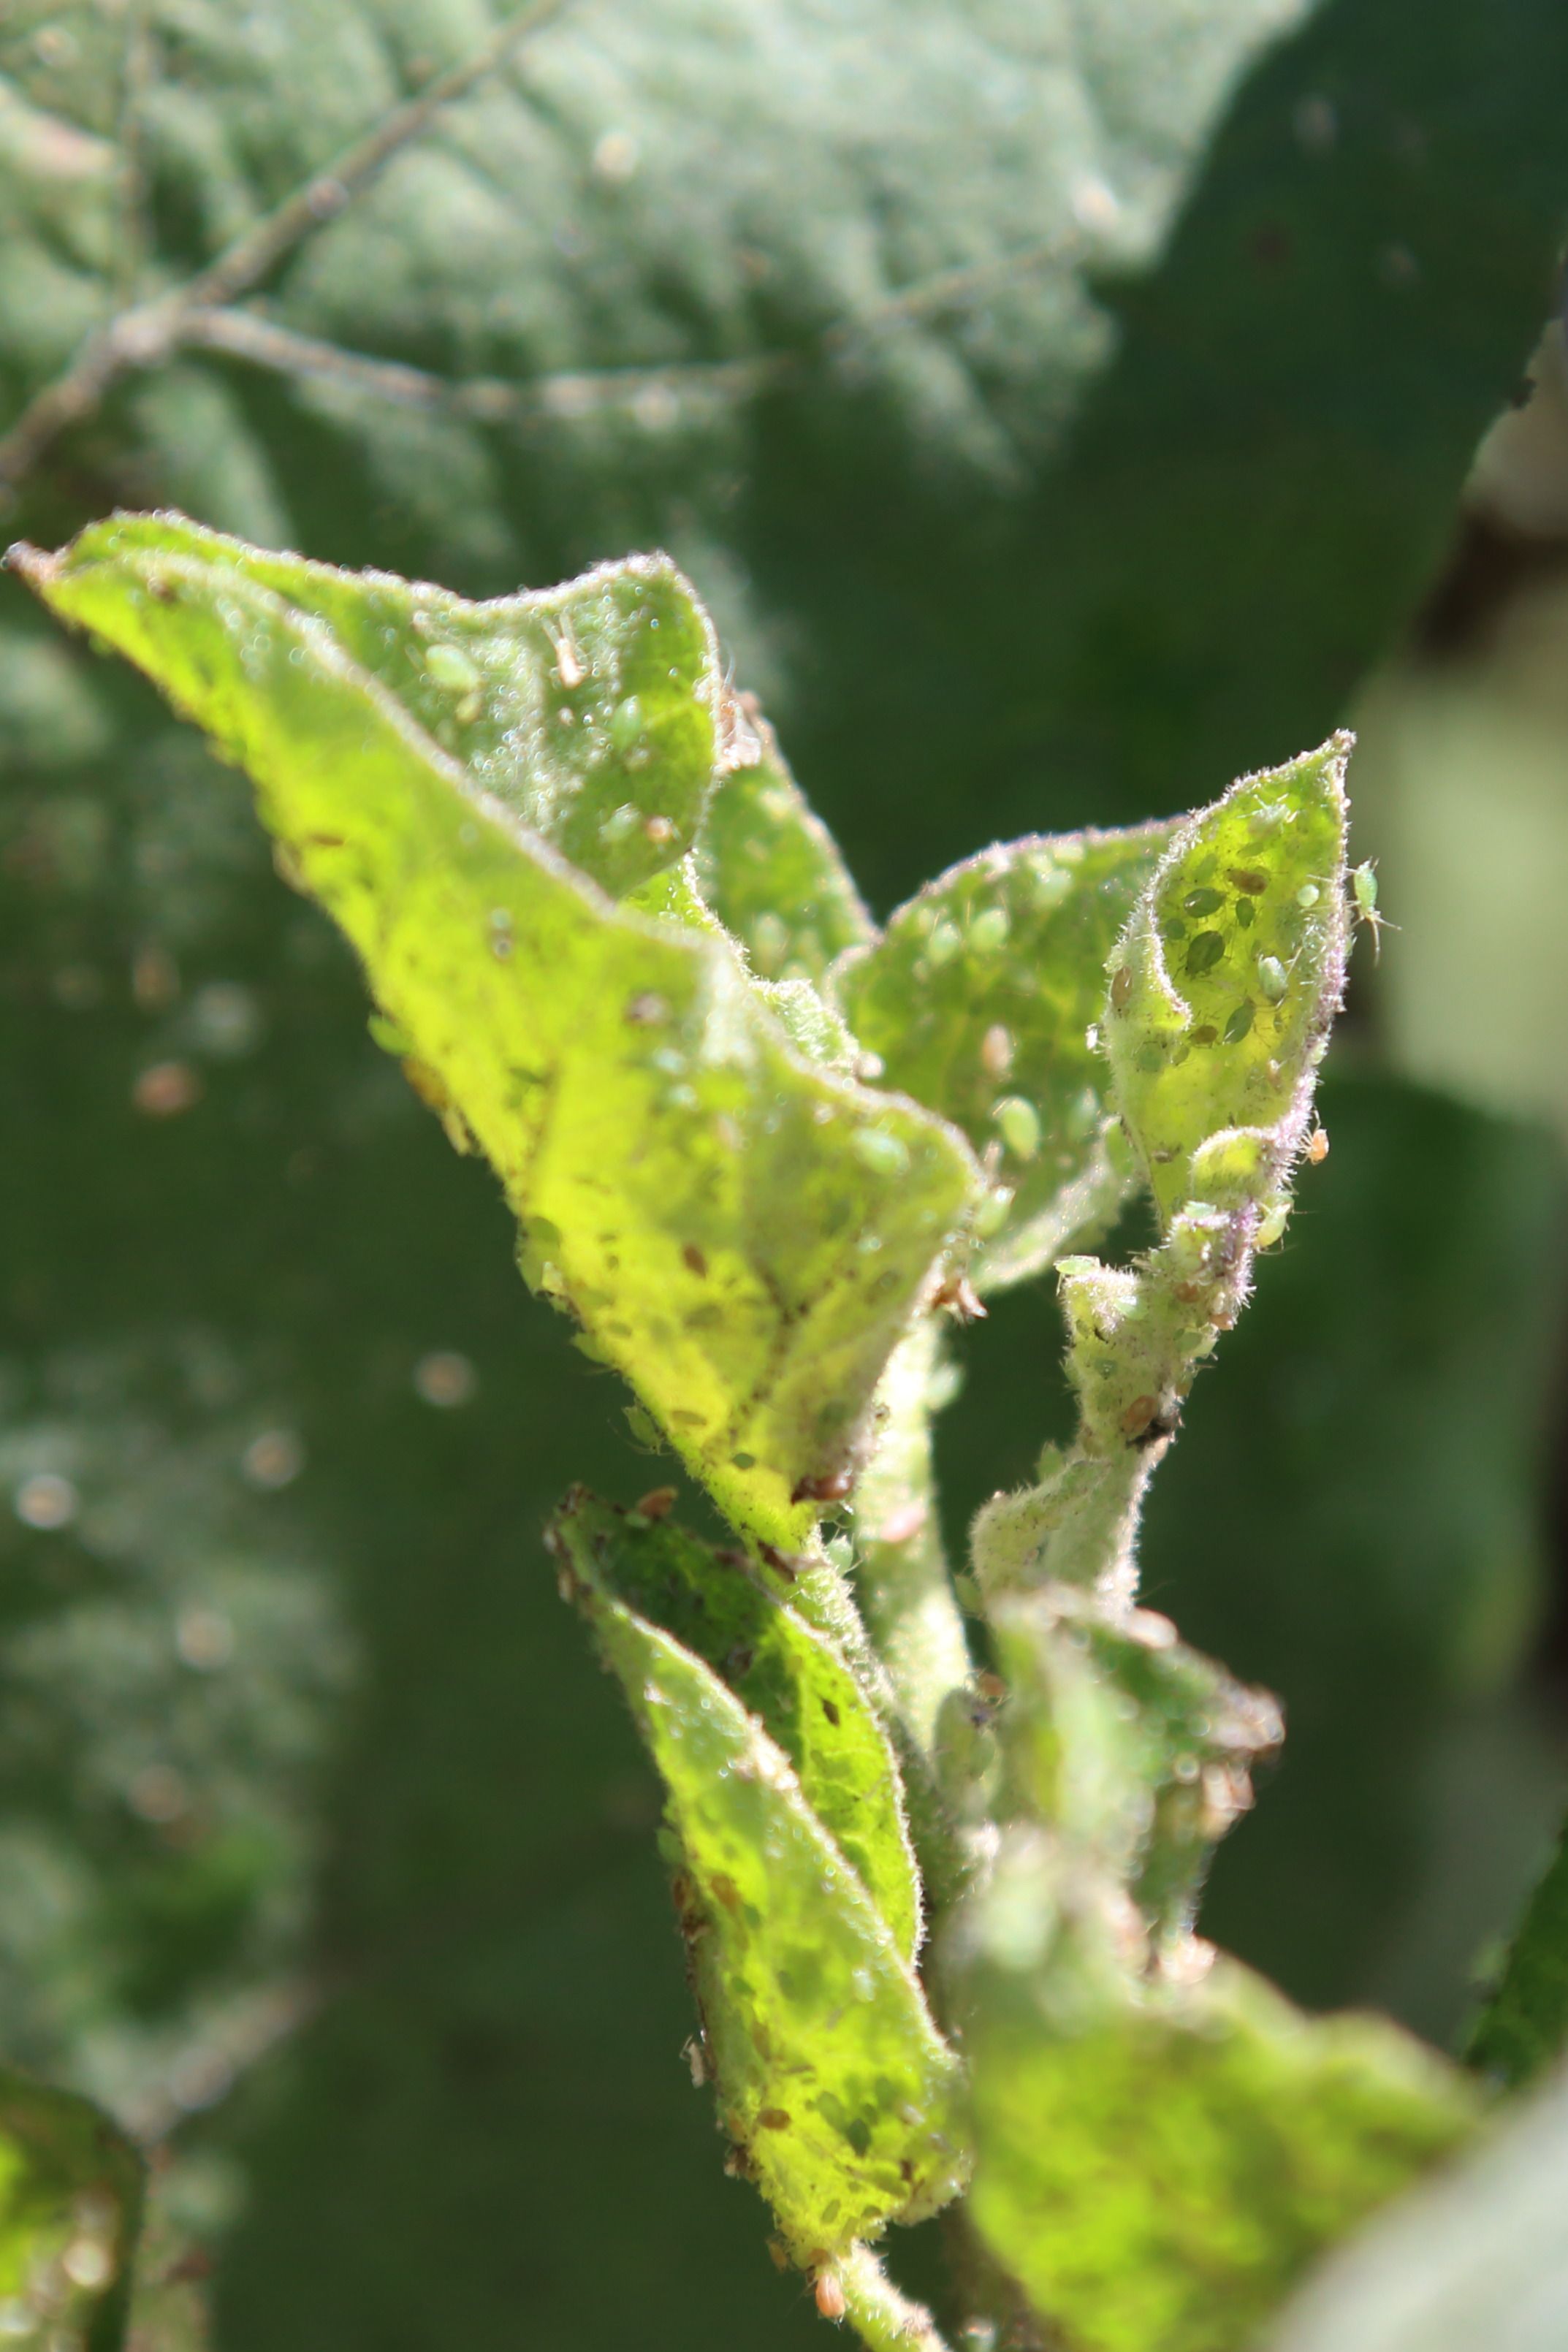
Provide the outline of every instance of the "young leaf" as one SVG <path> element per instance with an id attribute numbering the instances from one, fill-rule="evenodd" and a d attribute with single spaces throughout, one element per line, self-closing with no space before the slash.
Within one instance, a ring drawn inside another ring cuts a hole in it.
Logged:
<path id="1" fill-rule="evenodd" d="M 221 598 L 225 576 L 270 591 L 288 609 L 319 619 L 339 648 L 485 792 L 611 895 L 620 898 L 679 862 L 695 839 L 724 740 L 728 709 L 710 621 L 687 583 L 668 559 L 635 557 L 604 565 L 559 589 L 473 603 L 433 584 L 380 572 L 356 572 L 256 548 L 171 514 L 119 516 L 77 542 L 82 560 L 115 561 L 134 571 L 144 597 L 184 593 L 158 559 L 177 557 L 202 568 L 211 597 Z"/>
<path id="2" fill-rule="evenodd" d="M 920 1937 L 920 1889 L 900 1803 L 898 1772 L 890 1748 L 858 1681 L 826 1640 L 765 1591 L 742 1552 L 717 1552 L 672 1521 L 626 1512 L 577 1489 L 567 1498 L 557 1524 L 574 1579 L 632 1611 L 703 1660 L 762 1724 L 798 1774 L 802 1797 L 852 1865 L 905 1960 L 912 1960 Z"/>
<path id="3" fill-rule="evenodd" d="M 1080 1405 L 1078 1439 L 1065 1458 L 1051 1452 L 1036 1489 L 995 1498 L 976 1518 L 973 1540 L 976 1572 L 989 1588 L 1047 1579 L 1090 1588 L 1127 1607 L 1134 1591 L 1136 1522 L 1150 1475 L 1167 1446 L 1199 1366 L 1246 1304 L 1255 1252 L 1284 1232 L 1292 1165 L 1303 1147 L 1319 1065 L 1342 986 L 1348 923 L 1344 882 L 1348 737 L 1272 773 L 1247 778 L 1182 826 L 1143 890 L 1110 959 L 1106 1025 L 1117 1109 L 1155 1193 L 1164 1242 L 1125 1270 L 1083 1256 L 1061 1260 L 1058 1276 L 1069 1339 L 1068 1367 Z M 1179 955 L 1191 1001 L 1176 995 L 1168 959 Z"/>
<path id="4" fill-rule="evenodd" d="M 1105 1033 L 1121 1117 L 1145 1171 L 1164 1225 L 1194 1192 L 1193 1155 L 1206 1140 L 1227 1129 L 1269 1130 L 1281 1171 L 1302 1140 L 1318 1063 L 1342 987 L 1347 942 L 1344 773 L 1351 739 L 1338 735 L 1323 748 L 1278 770 L 1241 779 L 1221 801 L 1183 824 L 1139 900 L 1137 911 L 1113 958 Z"/>
<path id="5" fill-rule="evenodd" d="M 785 764 L 772 729 L 748 704 L 736 721 L 732 756 L 737 763 L 707 808 L 694 852 L 695 877 L 703 899 L 746 950 L 754 970 L 764 979 L 804 979 L 817 984 L 837 954 L 873 937 L 874 927 L 826 826 L 814 814 Z"/>
<path id="6" fill-rule="evenodd" d="M 771 2203 L 795 2259 L 816 2268 L 896 2218 L 912 2221 L 939 2208 L 959 2186 L 963 2147 L 956 2129 L 957 2063 L 933 2027 L 918 1985 L 888 1926 L 808 1801 L 788 1757 L 705 1662 L 615 1594 L 595 1537 L 607 1531 L 568 1509 L 551 1535 L 665 1783 L 678 1855 L 675 1885 L 725 2127 Z"/>
<path id="7" fill-rule="evenodd" d="M 69 2345 L 91 2352 L 116 2352 L 123 2337 L 134 2247 L 141 2221 L 143 2184 L 142 2159 L 115 2126 L 86 2099 L 33 2084 L 9 2069 L 0 2068 L 0 2333 L 24 2351 Z"/>
<path id="8" fill-rule="evenodd" d="M 831 982 L 855 1035 L 881 1060 L 886 1082 L 941 1112 L 996 1161 L 994 1186 L 981 1212 L 983 1241 L 971 1273 L 978 1289 L 998 1288 L 1043 1270 L 1077 1234 L 1108 1222 L 1126 1192 L 1131 1173 L 1108 1115 L 1103 1067 L 1088 1035 L 1104 1006 L 1106 960 L 1174 827 L 1161 822 L 1124 832 L 1030 838 L 985 851 L 951 869 L 893 915 L 881 939 L 842 958 Z"/>
<path id="9" fill-rule="evenodd" d="M 1394 2027 L 1363 2017 L 1310 2022 L 1237 1963 L 1221 1959 L 1195 1983 L 1135 1977 L 1125 1965 L 1125 1927 L 1101 1885 L 1079 1875 L 1039 1832 L 1013 1832 L 991 1887 L 966 1921 L 965 2049 L 971 2062 L 976 2168 L 969 2206 L 984 2241 L 1073 2352 L 1241 2352 L 1311 2259 L 1419 2175 L 1472 2128 L 1478 2103 L 1464 2079 Z"/>
<path id="10" fill-rule="evenodd" d="M 1562 2056 L 1568 2046 L 1568 1831 L 1564 1831 L 1552 1859 L 1529 1901 L 1497 1984 L 1486 2000 L 1473 2028 L 1465 2053 L 1467 2061 L 1500 2086 L 1513 2088 L 1533 2080 Z"/>
<path id="11" fill-rule="evenodd" d="M 93 528 L 58 558 L 20 551 L 15 560 L 53 610 L 128 654 L 252 776 L 291 877 L 326 906 L 360 952 L 382 1010 L 414 1044 L 417 1082 L 486 1150 L 522 1223 L 524 1274 L 584 1323 L 586 1345 L 625 1375 L 736 1525 L 789 1549 L 812 1524 L 811 1492 L 847 1475 L 877 1377 L 939 1255 L 973 1200 L 976 1176 L 963 1139 L 910 1103 L 868 1090 L 798 1057 L 722 940 L 612 907 L 595 886 L 474 783 L 315 618 L 226 562 L 164 552 L 113 524 Z"/>

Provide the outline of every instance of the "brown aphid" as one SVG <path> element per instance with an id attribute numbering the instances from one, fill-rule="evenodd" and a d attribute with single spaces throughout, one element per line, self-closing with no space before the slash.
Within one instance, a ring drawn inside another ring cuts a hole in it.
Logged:
<path id="1" fill-rule="evenodd" d="M 1268 875 L 1254 869 L 1229 869 L 1228 879 L 1237 889 L 1250 896 L 1258 896 L 1264 893 L 1268 887 Z"/>
<path id="2" fill-rule="evenodd" d="M 1142 1436 L 1157 1416 L 1159 1410 L 1158 1399 L 1152 1395 L 1142 1395 L 1133 1400 L 1121 1413 L 1119 1424 L 1123 1434 L 1133 1441 Z"/>
<path id="3" fill-rule="evenodd" d="M 683 1245 L 682 1254 L 683 1262 L 689 1270 L 700 1278 L 706 1277 L 708 1271 L 707 1260 L 700 1247 L 693 1242 Z"/>
<path id="4" fill-rule="evenodd" d="M 759 2128 L 769 2129 L 784 2129 L 789 2126 L 792 2119 L 788 2112 L 777 2107 L 767 2107 L 759 2112 L 757 2119 Z"/>
<path id="5" fill-rule="evenodd" d="M 805 1477 L 798 1481 L 792 1491 L 791 1503 L 805 1501 L 835 1502 L 846 1499 L 853 1490 L 856 1482 L 854 1472 L 847 1467 L 836 1471 Z"/>
<path id="6" fill-rule="evenodd" d="M 825 2272 L 818 2273 L 814 2282 L 815 2299 L 820 2315 L 835 2323 L 841 2322 L 846 2315 L 847 2305 L 843 2285 L 835 2273 Z"/>
<path id="7" fill-rule="evenodd" d="M 666 1518 L 672 1509 L 677 1499 L 677 1489 L 670 1486 L 663 1486 L 651 1490 L 639 1498 L 635 1507 L 637 1514 L 646 1518 L 657 1521 Z"/>
<path id="8" fill-rule="evenodd" d="M 798 1563 L 784 1553 L 777 1547 L 766 1542 L 761 1542 L 758 1547 L 760 1555 L 766 1565 L 792 1584 L 795 1580 Z"/>
<path id="9" fill-rule="evenodd" d="M 1330 1139 L 1325 1129 L 1318 1125 L 1307 1142 L 1305 1155 L 1309 1162 L 1314 1165 L 1321 1164 L 1330 1153 Z"/>
<path id="10" fill-rule="evenodd" d="M 1133 984 L 1133 974 L 1131 966 L 1123 965 L 1118 968 L 1111 980 L 1110 991 L 1110 1000 L 1112 1007 L 1118 1011 L 1124 1009 L 1131 994 Z"/>

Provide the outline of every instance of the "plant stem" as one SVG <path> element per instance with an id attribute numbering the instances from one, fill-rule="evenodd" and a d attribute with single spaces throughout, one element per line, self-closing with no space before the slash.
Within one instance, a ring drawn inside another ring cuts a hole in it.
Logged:
<path id="1" fill-rule="evenodd" d="M 945 2344 L 928 2310 L 906 2297 L 888 2278 L 879 2261 L 868 2245 L 857 2244 L 838 2262 L 818 2275 L 822 2280 L 836 2282 L 842 2292 L 845 2315 L 872 2352 L 948 2352 Z"/>

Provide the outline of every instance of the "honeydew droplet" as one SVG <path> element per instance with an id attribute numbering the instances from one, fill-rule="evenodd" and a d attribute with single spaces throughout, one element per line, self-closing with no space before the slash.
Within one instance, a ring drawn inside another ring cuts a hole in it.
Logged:
<path id="1" fill-rule="evenodd" d="M 468 694 L 482 686 L 482 674 L 469 657 L 456 646 L 438 643 L 427 646 L 426 653 L 426 670 L 432 680 L 443 688 L 458 694 Z"/>
<path id="2" fill-rule="evenodd" d="M 1041 1122 L 1036 1106 L 1022 1097 L 1010 1097 L 1003 1099 L 995 1107 L 994 1117 L 1007 1150 L 1017 1159 L 1030 1161 L 1037 1156 L 1041 1142 Z"/>
<path id="3" fill-rule="evenodd" d="M 1260 956 L 1258 964 L 1258 987 L 1267 1001 L 1274 1005 L 1279 1003 L 1286 994 L 1289 982 L 1285 966 L 1277 957 Z"/>
<path id="4" fill-rule="evenodd" d="M 875 1173 L 891 1175 L 902 1173 L 908 1168 L 909 1157 L 907 1147 L 899 1137 L 883 1129 L 867 1127 L 858 1129 L 851 1138 L 852 1148 L 864 1165 Z"/>
<path id="5" fill-rule="evenodd" d="M 984 955 L 994 953 L 1006 942 L 1009 928 L 1006 911 L 1000 908 L 990 908 L 979 914 L 970 926 L 969 938 L 971 947 L 974 952 Z"/>

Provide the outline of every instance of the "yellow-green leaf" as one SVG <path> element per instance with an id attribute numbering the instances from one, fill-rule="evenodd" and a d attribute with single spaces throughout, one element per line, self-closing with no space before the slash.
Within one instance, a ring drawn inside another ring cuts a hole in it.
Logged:
<path id="1" fill-rule="evenodd" d="M 1118 833 L 1034 837 L 989 849 L 951 869 L 896 913 L 876 944 L 847 953 L 833 974 L 832 987 L 859 1043 L 881 1060 L 884 1080 L 949 1118 L 995 1166 L 972 1275 L 978 1288 L 997 1288 L 1041 1271 L 1084 1231 L 1110 1221 L 1132 1174 L 1109 1113 L 1105 1069 L 1088 1035 L 1104 1006 L 1106 960 L 1173 829 L 1164 822 Z"/>
<path id="2" fill-rule="evenodd" d="M 251 775 L 290 877 L 325 905 L 360 952 L 381 1010 L 414 1045 L 411 1074 L 459 1134 L 469 1130 L 498 1171 L 522 1224 L 524 1273 L 579 1320 L 593 1357 L 620 1369 L 735 1523 L 786 1549 L 802 1541 L 815 1516 L 811 1496 L 848 1473 L 877 1378 L 940 1254 L 973 1200 L 978 1177 L 961 1137 L 917 1107 L 807 1063 L 795 1051 L 725 940 L 614 906 L 595 885 L 467 774 L 314 616 L 226 560 L 170 552 L 114 524 L 94 527 L 58 558 L 21 551 L 20 568 L 54 610 L 129 655 Z"/>
<path id="3" fill-rule="evenodd" d="M 844 950 L 872 938 L 875 929 L 827 828 L 813 813 L 785 763 L 771 727 L 749 708 L 735 719 L 734 767 L 707 807 L 694 854 L 696 877 L 704 900 L 747 950 L 754 970 L 764 979 L 821 981 L 829 962 Z"/>
<path id="4" fill-rule="evenodd" d="M 1289 1149 L 1300 1141 L 1320 1057 L 1342 992 L 1347 941 L 1344 775 L 1351 739 L 1342 736 L 1280 769 L 1243 778 L 1222 799 L 1182 825 L 1146 887 L 1113 958 L 1105 1028 L 1120 1109 L 1166 1224 L 1192 1193 L 1192 1155 L 1209 1138 L 1227 1129 L 1268 1129 Z"/>
<path id="5" fill-rule="evenodd" d="M 1124 1966 L 1125 1927 L 1099 1881 L 1077 1878 L 1040 1832 L 1012 1837 L 991 1887 L 968 1921 L 965 2048 L 972 2070 L 975 2169 L 970 2206 L 983 2239 L 1069 2352 L 1242 2352 L 1310 2262 L 1466 2137 L 1479 2110 L 1467 2079 L 1394 2027 L 1367 2017 L 1309 2021 L 1238 1963 L 1219 1958 L 1195 1983 L 1138 1977 Z"/>
<path id="6" fill-rule="evenodd" d="M 802 1796 L 852 1865 L 905 1958 L 912 1960 L 920 1937 L 920 1887 L 902 1811 L 897 1765 L 886 1737 L 857 1678 L 828 1640 L 765 1591 L 742 1552 L 716 1550 L 669 1519 L 621 1510 L 578 1489 L 569 1497 L 557 1524 L 575 1580 L 620 1601 L 700 1657 L 763 1724 L 799 1776 Z"/>
<path id="7" fill-rule="evenodd" d="M 815 2268 L 895 2219 L 916 2220 L 942 2206 L 961 2183 L 957 2062 L 933 2026 L 917 1980 L 857 1873 L 810 1804 L 789 1757 L 702 1659 L 615 1595 L 595 1562 L 593 1546 L 568 1512 L 553 1531 L 607 1664 L 622 1683 L 637 1725 L 666 1785 L 677 1903 L 688 1945 L 722 2123 L 772 2206 L 795 2258 Z"/>
<path id="8" fill-rule="evenodd" d="M 135 565 L 143 593 L 186 593 L 158 559 L 182 558 L 205 567 L 216 597 L 225 575 L 268 590 L 291 610 L 318 618 L 337 644 L 478 785 L 616 898 L 678 863 L 691 845 L 714 782 L 729 711 L 711 623 L 689 585 L 666 557 L 635 557 L 599 568 L 557 589 L 472 603 L 434 584 L 383 572 L 357 572 L 257 548 L 170 514 L 117 517 L 77 542 L 81 553 Z"/>

